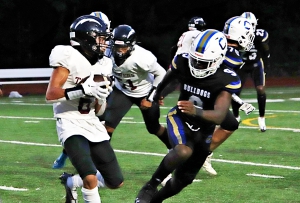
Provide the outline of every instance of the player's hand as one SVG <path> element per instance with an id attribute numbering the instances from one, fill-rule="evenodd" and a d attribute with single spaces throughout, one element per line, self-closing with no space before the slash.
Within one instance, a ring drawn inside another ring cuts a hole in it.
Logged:
<path id="1" fill-rule="evenodd" d="M 196 109 L 193 102 L 189 101 L 178 101 L 177 104 L 178 108 L 182 111 L 181 112 L 191 115 L 196 115 Z"/>
<path id="2" fill-rule="evenodd" d="M 109 85 L 105 87 L 107 88 L 109 93 L 111 93 L 113 91 L 113 87 Z"/>
<path id="3" fill-rule="evenodd" d="M 249 115 L 253 110 L 254 112 L 255 108 L 252 104 L 246 103 L 244 103 L 239 109 L 239 110 L 244 111 L 246 115 Z"/>
<path id="4" fill-rule="evenodd" d="M 94 96 L 93 93 L 94 90 L 95 92 L 96 84 L 93 79 L 94 78 L 94 74 L 95 73 L 91 72 L 89 77 L 85 82 L 81 84 L 83 91 L 84 94 L 88 96 Z"/>
<path id="5" fill-rule="evenodd" d="M 148 101 L 145 97 L 141 102 L 140 105 L 140 109 L 145 110 L 151 107 L 152 106 L 152 102 Z"/>
<path id="6" fill-rule="evenodd" d="M 153 101 L 159 103 L 159 99 L 160 101 L 162 97 L 158 94 L 157 93 L 156 91 L 153 97 Z"/>
<path id="7" fill-rule="evenodd" d="M 164 106 L 164 100 L 163 99 L 165 98 L 161 97 L 160 98 L 158 101 L 158 103 L 160 106 Z"/>
<path id="8" fill-rule="evenodd" d="M 106 99 L 112 90 L 113 89 L 109 86 L 110 82 L 108 81 L 103 81 L 101 82 L 95 82 L 96 86 L 96 88 L 93 88 L 93 89 L 92 93 L 94 97 L 98 99 L 98 101 L 106 101 Z"/>

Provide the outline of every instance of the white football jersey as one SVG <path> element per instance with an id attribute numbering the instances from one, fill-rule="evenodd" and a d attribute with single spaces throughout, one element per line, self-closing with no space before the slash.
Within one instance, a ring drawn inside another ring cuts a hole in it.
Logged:
<path id="1" fill-rule="evenodd" d="M 197 30 L 190 30 L 192 31 L 187 31 L 182 34 L 179 39 L 177 45 L 177 51 L 175 55 L 181 54 L 184 53 L 189 53 L 189 50 L 191 45 L 193 41 L 200 32 L 201 34 L 201 31 Z"/>
<path id="2" fill-rule="evenodd" d="M 63 86 L 62 89 L 70 88 L 75 86 L 84 78 L 90 75 L 91 70 L 95 74 L 99 74 L 112 75 L 112 61 L 110 58 L 104 57 L 95 64 L 91 65 L 89 61 L 78 51 L 71 46 L 58 45 L 53 48 L 49 58 L 50 66 L 53 67 L 63 66 L 69 70 L 69 74 L 67 80 Z M 94 105 L 91 105 L 91 99 L 95 99 L 90 97 L 85 98 L 79 98 L 77 99 L 58 102 L 53 104 L 54 117 L 59 118 L 89 119 L 95 117 Z"/>
<path id="3" fill-rule="evenodd" d="M 63 146 L 65 141 L 69 137 L 75 135 L 81 135 L 83 136 L 92 142 L 99 142 L 110 139 L 110 138 L 104 126 L 95 115 L 95 99 L 92 97 L 84 97 L 76 99 L 58 102 L 53 104 L 54 117 L 57 118 L 56 127 L 59 140 Z M 58 45 L 53 48 L 49 58 L 50 66 L 55 67 L 61 66 L 66 68 L 70 71 L 67 80 L 63 86 L 64 89 L 74 87 L 84 78 L 90 75 L 91 70 L 96 74 L 112 75 L 112 61 L 110 58 L 104 57 L 92 66 L 89 61 L 78 51 L 71 46 Z"/>
<path id="4" fill-rule="evenodd" d="M 133 50 L 130 56 L 126 59 L 124 63 L 118 66 L 114 63 L 113 71 L 113 75 L 116 77 L 115 86 L 125 94 L 132 97 L 142 97 L 147 95 L 153 86 L 157 87 L 163 78 L 166 72 L 164 68 L 158 64 L 157 59 L 151 52 L 137 45 L 135 45 Z"/>

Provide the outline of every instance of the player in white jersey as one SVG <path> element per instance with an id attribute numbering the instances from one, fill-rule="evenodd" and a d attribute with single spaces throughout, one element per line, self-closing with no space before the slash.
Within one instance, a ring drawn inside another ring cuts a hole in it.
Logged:
<path id="1" fill-rule="evenodd" d="M 183 33 L 180 37 L 177 44 L 177 50 L 175 54 L 176 55 L 178 55 L 182 53 L 188 53 L 190 46 L 193 41 L 201 31 L 197 30 L 191 30 Z"/>
<path id="2" fill-rule="evenodd" d="M 61 154 L 55 160 L 53 163 L 52 168 L 55 169 L 59 169 L 64 167 L 65 165 L 66 159 L 68 158 L 67 154 L 65 150 L 63 150 Z M 100 18 L 106 24 L 107 28 L 107 32 L 110 32 L 110 24 L 111 22 L 107 16 L 107 15 L 100 11 L 96 11 L 89 14 L 91 15 Z M 106 56 L 110 56 L 111 54 L 111 46 L 108 46 L 105 49 L 105 54 Z M 106 41 L 107 44 L 109 45 L 110 41 Z M 111 70 L 111 68 L 107 69 L 104 70 Z"/>
<path id="3" fill-rule="evenodd" d="M 113 49 L 113 54 L 114 61 L 113 74 L 115 77 L 115 84 L 113 92 L 109 96 L 106 110 L 102 118 L 105 122 L 106 129 L 111 137 L 115 129 L 125 115 L 130 109 L 133 104 L 137 105 L 140 109 L 144 119 L 146 127 L 149 133 L 157 136 L 167 147 L 169 150 L 171 147 L 168 138 L 166 128 L 159 123 L 160 112 L 158 103 L 152 103 L 152 98 L 157 86 L 164 76 L 166 72 L 164 68 L 157 63 L 157 58 L 149 51 L 136 44 L 136 34 L 134 29 L 128 25 L 118 25 L 112 32 L 114 46 Z"/>
<path id="4" fill-rule="evenodd" d="M 59 140 L 66 151 L 73 165 L 76 169 L 83 180 L 82 195 L 85 202 L 93 202 L 97 203 L 101 202 L 98 190 L 96 172 L 100 171 L 103 176 L 106 186 L 110 188 L 117 188 L 123 185 L 123 176 L 114 152 L 110 144 L 108 135 L 105 128 L 99 120 L 96 114 L 103 112 L 102 107 L 105 107 L 107 97 L 111 91 L 111 88 L 102 88 L 110 83 L 106 81 L 95 83 L 93 79 L 94 74 L 111 74 L 112 66 L 112 60 L 104 56 L 104 52 L 107 45 L 106 42 L 111 35 L 107 32 L 107 25 L 100 19 L 90 15 L 86 15 L 78 18 L 71 24 L 70 31 L 71 46 L 65 46 L 59 45 L 54 47 L 50 55 L 49 60 L 50 66 L 54 68 L 46 93 L 46 100 L 53 103 L 54 116 L 57 120 L 56 125 Z M 65 184 L 66 194 L 66 203 L 73 203 L 77 202 L 77 197 L 72 195 L 72 191 Z M 80 81 L 85 78 L 88 78 L 83 82 Z"/>

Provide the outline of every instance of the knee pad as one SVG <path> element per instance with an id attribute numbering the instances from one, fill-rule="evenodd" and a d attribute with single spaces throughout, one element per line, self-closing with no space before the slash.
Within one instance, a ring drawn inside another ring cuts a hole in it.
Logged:
<path id="1" fill-rule="evenodd" d="M 238 129 L 239 125 L 239 123 L 233 115 L 232 113 L 228 113 L 223 121 L 220 125 L 222 128 L 228 131 L 234 131 Z"/>

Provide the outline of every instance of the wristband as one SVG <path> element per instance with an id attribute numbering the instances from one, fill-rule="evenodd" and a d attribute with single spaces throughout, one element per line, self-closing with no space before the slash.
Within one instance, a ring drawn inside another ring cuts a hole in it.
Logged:
<path id="1" fill-rule="evenodd" d="M 195 116 L 202 117 L 203 113 L 203 109 L 201 107 L 197 106 L 194 105 L 194 106 L 196 110 L 196 112 Z"/>
<path id="2" fill-rule="evenodd" d="M 240 98 L 240 97 L 235 94 L 232 94 L 232 99 L 236 102 L 241 105 L 245 104 L 244 103 Z"/>
<path id="3" fill-rule="evenodd" d="M 146 98 L 146 100 L 147 100 L 151 102 L 153 102 L 153 99 L 156 92 L 156 88 L 154 85 L 148 94 Z"/>
<path id="4" fill-rule="evenodd" d="M 71 100 L 82 97 L 83 95 L 84 97 L 84 94 L 83 89 L 81 85 L 79 85 L 72 88 L 69 88 L 65 89 L 65 97 L 67 100 Z"/>

